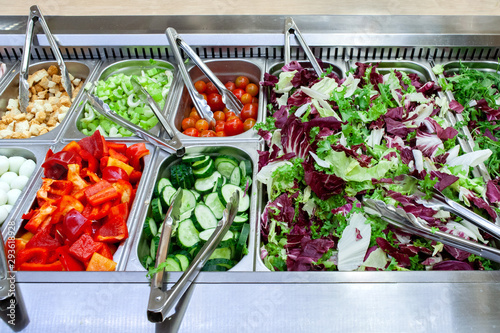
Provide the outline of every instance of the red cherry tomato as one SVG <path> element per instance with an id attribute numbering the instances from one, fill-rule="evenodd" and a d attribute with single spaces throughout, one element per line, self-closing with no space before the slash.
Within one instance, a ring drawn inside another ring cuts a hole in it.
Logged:
<path id="1" fill-rule="evenodd" d="M 259 99 L 257 97 L 253 97 L 252 99 L 252 103 L 257 103 L 258 105 Z"/>
<path id="2" fill-rule="evenodd" d="M 225 137 L 226 135 L 224 131 L 217 131 L 216 134 L 217 137 Z"/>
<path id="3" fill-rule="evenodd" d="M 225 112 L 220 111 L 216 111 L 213 116 L 216 121 L 224 121 L 226 117 L 224 113 Z"/>
<path id="4" fill-rule="evenodd" d="M 244 108 L 241 110 L 240 116 L 243 121 L 247 119 L 247 118 L 251 118 L 256 119 L 258 114 L 258 107 L 253 104 L 246 104 L 242 107 Z"/>
<path id="5" fill-rule="evenodd" d="M 195 128 L 189 128 L 183 132 L 183 134 L 194 137 L 199 137 L 199 131 Z"/>
<path id="6" fill-rule="evenodd" d="M 253 98 L 250 94 L 246 93 L 242 95 L 241 99 L 240 99 L 243 104 L 248 104 L 252 102 L 252 98 Z"/>
<path id="7" fill-rule="evenodd" d="M 248 131 L 250 129 L 255 125 L 256 121 L 255 119 L 251 118 L 247 118 L 243 123 L 243 125 L 244 131 Z"/>
<path id="8" fill-rule="evenodd" d="M 204 130 L 203 132 L 202 130 L 201 137 L 216 137 L 216 132 L 212 130 Z"/>
<path id="9" fill-rule="evenodd" d="M 185 130 L 189 128 L 191 128 L 195 127 L 196 120 L 194 118 L 190 117 L 183 119 L 182 124 L 182 129 Z"/>
<path id="10" fill-rule="evenodd" d="M 212 82 L 208 82 L 206 85 L 206 89 L 205 92 L 208 96 L 209 95 L 213 93 L 218 93 L 218 91 L 214 84 Z"/>
<path id="11" fill-rule="evenodd" d="M 208 95 L 208 98 L 207 103 L 213 112 L 214 111 L 219 111 L 223 110 L 225 106 L 223 102 L 222 101 L 222 97 L 220 94 L 216 93 L 211 93 L 213 94 Z"/>
<path id="12" fill-rule="evenodd" d="M 243 122 L 237 117 L 232 117 L 226 121 L 225 126 L 225 133 L 229 136 L 237 135 L 243 132 Z"/>
<path id="13" fill-rule="evenodd" d="M 200 93 L 204 93 L 206 89 L 206 83 L 203 81 L 200 80 L 196 82 L 195 83 L 194 85 L 196 90 Z"/>
<path id="14" fill-rule="evenodd" d="M 191 114 L 190 112 L 189 117 L 193 118 L 195 121 L 195 122 L 200 119 L 201 119 L 201 118 L 197 111 L 195 107 L 194 106 L 191 110 Z M 193 125 L 192 127 L 194 127 Z"/>
<path id="15" fill-rule="evenodd" d="M 127 173 L 124 169 L 121 168 L 116 166 L 106 166 L 102 171 L 102 178 L 107 181 L 110 182 L 115 182 L 118 180 L 123 180 L 128 182 L 129 181 L 129 177 Z"/>
<path id="16" fill-rule="evenodd" d="M 209 126 L 208 122 L 204 119 L 199 119 L 201 120 L 196 121 L 195 128 L 200 132 L 205 131 L 203 130 L 208 130 Z"/>
<path id="17" fill-rule="evenodd" d="M 236 116 L 234 112 L 230 111 L 229 111 L 225 113 L 225 118 L 226 120 L 230 118 L 231 117 L 232 117 Z"/>
<path id="18" fill-rule="evenodd" d="M 243 89 L 247 88 L 246 87 L 249 83 L 249 79 L 245 76 L 238 76 L 235 81 L 235 84 L 236 88 Z"/>
<path id="19" fill-rule="evenodd" d="M 225 123 L 224 121 L 216 121 L 215 130 L 217 132 L 224 131 Z"/>
<path id="20" fill-rule="evenodd" d="M 233 92 L 233 93 L 237 98 L 241 100 L 242 95 L 246 92 L 242 89 L 235 89 Z"/>
<path id="21" fill-rule="evenodd" d="M 225 86 L 228 90 L 233 91 L 235 88 L 236 90 L 235 83 L 231 81 L 228 81 L 225 85 Z"/>
<path id="22" fill-rule="evenodd" d="M 253 83 L 249 83 L 246 87 L 245 89 L 246 93 L 250 94 L 253 98 L 254 97 L 258 94 L 259 90 L 259 89 L 257 85 Z"/>

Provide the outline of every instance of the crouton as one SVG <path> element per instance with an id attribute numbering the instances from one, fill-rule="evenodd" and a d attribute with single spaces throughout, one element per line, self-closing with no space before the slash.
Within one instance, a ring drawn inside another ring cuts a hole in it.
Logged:
<path id="1" fill-rule="evenodd" d="M 52 81 L 56 83 L 60 83 L 61 81 L 61 76 L 59 75 L 53 75 L 52 77 Z"/>
<path id="2" fill-rule="evenodd" d="M 58 67 L 54 65 L 51 65 L 48 69 L 47 71 L 48 75 L 53 76 L 53 75 L 58 73 L 59 71 Z"/>
<path id="3" fill-rule="evenodd" d="M 30 87 L 32 87 L 34 83 L 38 82 L 44 78 L 45 77 L 49 76 L 48 72 L 44 69 L 41 69 L 36 72 L 28 77 L 28 80 L 27 80 Z"/>

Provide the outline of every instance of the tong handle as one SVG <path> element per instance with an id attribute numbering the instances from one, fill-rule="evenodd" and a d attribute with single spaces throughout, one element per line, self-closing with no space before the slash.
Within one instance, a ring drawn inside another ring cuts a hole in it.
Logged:
<path id="1" fill-rule="evenodd" d="M 293 19 L 294 18 L 288 17 L 285 21 L 285 38 L 284 42 L 285 52 L 285 63 L 287 64 L 291 62 L 291 51 L 289 38 L 290 34 L 294 34 L 297 41 L 303 50 L 316 73 L 319 77 L 323 74 L 323 70 L 319 64 L 313 53 L 306 42 Z"/>

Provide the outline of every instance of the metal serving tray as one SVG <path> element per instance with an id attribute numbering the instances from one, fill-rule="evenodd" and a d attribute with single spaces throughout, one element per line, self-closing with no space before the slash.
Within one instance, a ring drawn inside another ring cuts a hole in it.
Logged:
<path id="1" fill-rule="evenodd" d="M 13 218 L 16 214 L 18 210 L 23 204 L 25 196 L 30 192 L 33 187 L 34 180 L 37 179 L 37 175 L 44 160 L 45 155 L 50 146 L 42 144 L 33 144 L 26 147 L 20 147 L 20 145 L 16 145 L 2 144 L 0 151 L 0 155 L 9 157 L 14 156 L 21 156 L 27 159 L 33 160 L 36 164 L 35 170 L 33 172 L 8 216 L 1 227 L 3 237 L 15 236 L 9 229 L 15 224 L 15 220 Z"/>
<path id="2" fill-rule="evenodd" d="M 193 137 L 182 134 L 181 124 L 183 119 L 189 115 L 193 104 L 187 90 L 182 82 L 179 83 L 179 91 L 176 91 L 176 98 L 171 107 L 177 106 L 177 109 L 169 110 L 170 116 L 169 120 L 173 129 L 178 135 L 182 142 L 190 143 L 199 141 L 215 143 L 223 143 L 241 141 L 248 141 L 248 139 L 259 140 L 255 130 L 250 130 L 238 135 L 224 138 L 201 138 Z M 251 83 L 257 84 L 263 80 L 264 75 L 265 61 L 262 59 L 255 59 L 221 59 L 204 61 L 205 63 L 223 83 L 229 80 L 234 81 L 238 75 L 244 75 L 248 77 Z M 193 82 L 200 80 L 208 81 L 204 74 L 194 65 L 187 70 Z M 263 96 L 262 89 L 259 89 L 259 104 L 257 122 L 264 121 L 265 106 Z M 178 81 L 182 81 L 179 76 Z"/>
<path id="3" fill-rule="evenodd" d="M 2 139 L 2 141 L 7 140 L 14 143 L 21 144 L 25 144 L 26 141 L 32 140 L 50 142 L 54 143 L 59 139 L 76 107 L 81 99 L 83 87 L 74 99 L 66 116 L 58 126 L 49 132 L 39 136 L 26 139 Z M 0 117 L 4 115 L 9 99 L 13 98 L 15 99 L 19 97 L 19 66 L 17 66 L 12 70 L 16 72 L 10 75 L 10 82 L 2 87 L 0 93 Z M 91 79 L 98 61 L 92 60 L 85 60 L 81 61 L 65 61 L 69 73 L 78 78 L 85 79 L 84 83 Z M 52 64 L 57 66 L 57 62 L 51 61 L 43 61 L 31 65 L 28 72 L 31 74 L 43 68 L 48 69 Z"/>
<path id="4" fill-rule="evenodd" d="M 139 201 L 140 193 L 144 191 L 146 186 L 148 177 L 154 157 L 155 149 L 152 145 L 146 142 L 146 147 L 150 150 L 150 154 L 144 157 L 144 168 L 142 176 L 137 189 L 138 194 L 135 199 L 130 211 L 127 223 L 129 231 L 129 236 L 125 241 L 121 242 L 112 259 L 117 263 L 116 271 L 123 270 L 124 265 L 129 253 L 129 245 L 133 240 L 137 225 L 135 216 L 140 205 Z M 17 235 L 26 222 L 22 219 L 22 215 L 26 213 L 35 205 L 36 195 L 42 184 L 43 169 L 39 168 L 30 184 L 29 192 L 24 197 L 15 214 L 12 218 L 15 224 L 15 235 Z M 67 140 L 62 140 L 51 147 L 54 152 L 58 152 L 71 141 Z M 35 280 L 39 278 L 39 282 L 43 282 L 43 275 L 38 272 L 30 272 L 27 274 L 32 274 Z M 37 163 L 43 164 L 44 158 L 44 154 L 41 151 Z M 127 146 L 144 141 L 129 141 L 126 142 Z M 106 140 L 112 142 L 124 142 L 120 140 Z M 73 277 L 71 281 L 76 282 Z"/>
<path id="5" fill-rule="evenodd" d="M 258 165 L 258 155 L 257 151 L 260 147 L 259 143 L 250 141 L 246 143 L 230 143 L 214 147 L 209 145 L 197 144 L 186 148 L 186 154 L 200 154 L 216 156 L 222 154 L 232 156 L 240 160 L 245 159 L 252 161 L 253 172 L 252 177 L 253 183 L 251 193 L 250 213 L 249 215 L 250 231 L 248 243 L 248 254 L 243 257 L 237 265 L 233 267 L 230 271 L 253 271 L 254 267 L 254 261 L 256 228 L 256 223 L 258 219 L 257 212 L 257 205 L 258 199 L 257 192 L 257 184 L 255 181 Z M 146 271 L 140 262 L 141 253 L 149 254 L 149 244 L 145 243 L 142 230 L 146 216 L 151 213 L 150 202 L 153 192 L 154 186 L 159 179 L 165 177 L 169 177 L 171 166 L 179 163 L 181 159 L 174 155 L 170 155 L 165 152 L 160 150 L 156 159 L 153 164 L 152 171 L 149 176 L 149 181 L 141 199 L 141 206 L 138 213 L 135 218 L 139 221 L 135 238 L 132 252 L 126 267 L 125 271 Z"/>
<path id="6" fill-rule="evenodd" d="M 16 73 L 16 69 L 19 65 L 20 61 L 10 60 L 5 59 L 0 61 L 0 63 L 4 63 L 6 67 L 6 69 L 3 75 L 4 76 L 0 76 L 0 89 L 3 89 L 4 85 L 9 84 L 7 83 L 11 81 L 11 76 L 15 74 Z"/>
<path id="7" fill-rule="evenodd" d="M 145 59 L 132 59 L 128 60 L 120 60 L 122 61 L 107 60 L 103 62 L 100 68 L 99 73 L 96 77 L 95 82 L 91 82 L 93 90 L 98 80 L 105 80 L 112 76 L 117 74 L 136 75 L 141 74 L 141 71 L 156 68 L 163 68 L 171 70 L 174 74 L 174 78 L 163 110 L 163 114 L 167 110 L 176 90 L 176 69 L 174 65 L 167 61 L 155 59 L 156 64 L 151 64 L 149 60 Z M 71 119 L 64 134 L 64 138 L 80 139 L 86 136 L 80 131 L 80 121 L 84 116 L 84 107 L 87 101 L 85 96 L 82 104 L 77 107 L 75 114 Z M 161 130 L 161 124 L 159 123 L 148 131 L 155 135 L 159 135 Z M 138 140 L 137 136 L 119 138 L 125 141 L 134 140 Z"/>

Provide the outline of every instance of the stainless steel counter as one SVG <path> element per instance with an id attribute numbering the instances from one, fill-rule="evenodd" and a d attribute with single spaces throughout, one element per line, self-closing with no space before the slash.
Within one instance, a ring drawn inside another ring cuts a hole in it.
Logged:
<path id="1" fill-rule="evenodd" d="M 142 272 L 90 273 L 42 273 L 20 272 L 17 276 L 18 285 L 23 292 L 31 322 L 25 331 L 32 332 L 60 331 L 89 332 L 169 331 L 194 332 L 306 332 L 325 331 L 360 332 L 464 332 L 469 331 L 500 332 L 500 272 L 327 272 L 293 273 L 251 272 L 201 273 L 173 319 L 163 325 L 152 325 L 146 318 L 149 283 Z M 168 58 L 167 40 L 163 33 L 167 26 L 173 26 L 204 58 L 255 57 L 280 60 L 283 55 L 283 16 L 186 16 L 170 17 L 148 16 L 144 17 L 48 17 L 48 22 L 59 41 L 64 55 L 70 59 L 137 58 Z M 500 51 L 500 17 L 382 16 L 300 16 L 294 17 L 317 57 L 335 60 L 403 59 L 438 60 L 470 59 L 495 61 Z M 0 59 L 14 60 L 20 57 L 25 26 L 25 17 L 2 17 L 0 21 Z M 51 58 L 46 38 L 40 35 L 32 54 L 35 59 Z M 303 59 L 303 54 L 295 48 L 291 54 Z M 179 279 L 179 273 L 169 275 L 169 282 Z M 0 332 L 9 330 L 4 323 L 0 323 Z"/>

